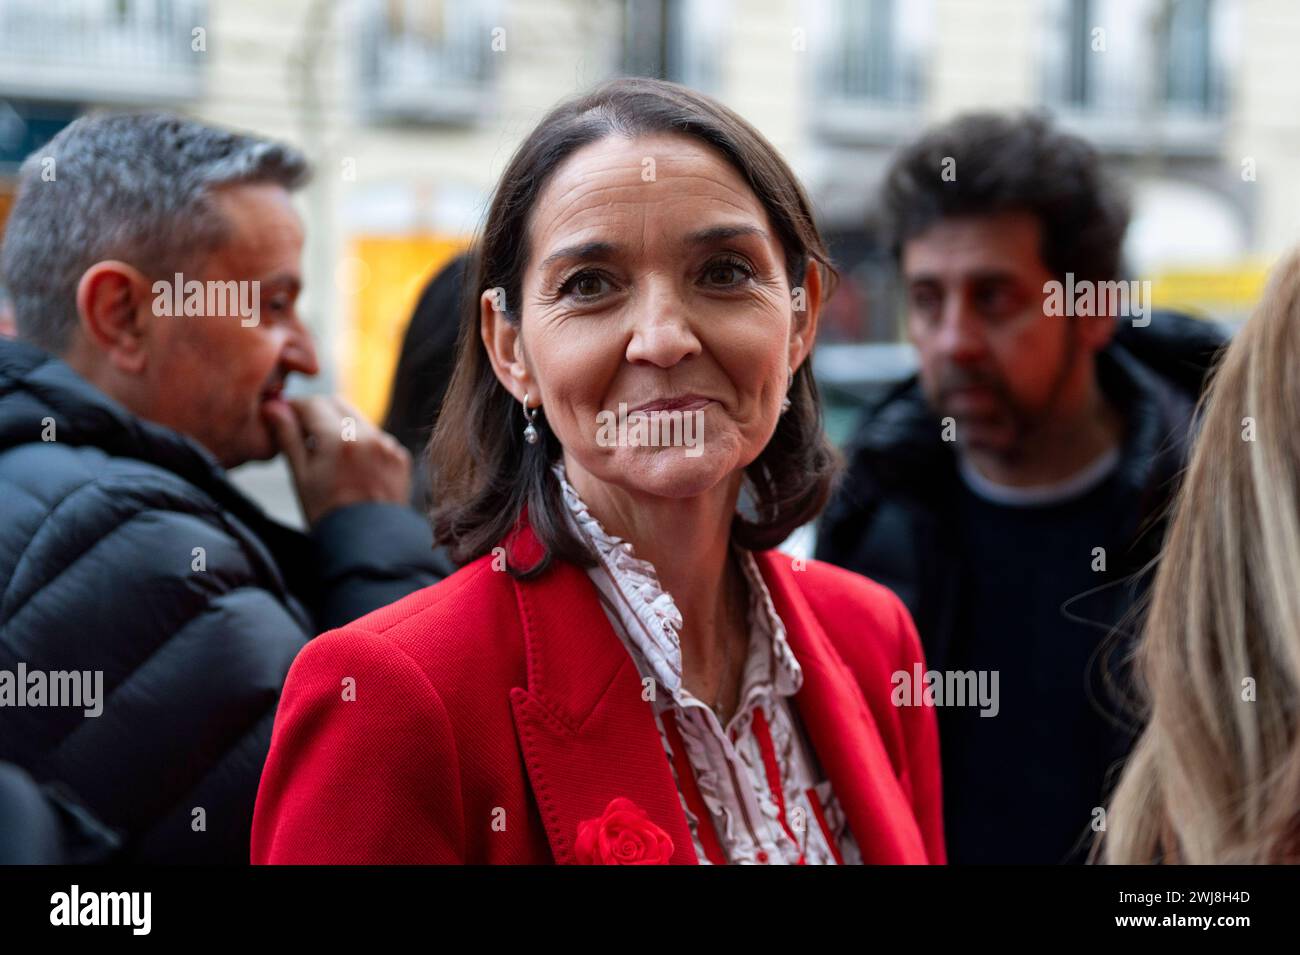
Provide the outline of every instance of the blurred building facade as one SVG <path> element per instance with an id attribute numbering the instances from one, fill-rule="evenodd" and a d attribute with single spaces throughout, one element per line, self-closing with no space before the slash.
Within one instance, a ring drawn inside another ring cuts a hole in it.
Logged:
<path id="1" fill-rule="evenodd" d="M 881 347 L 900 339 L 891 263 L 874 235 L 875 193 L 892 151 L 927 124 L 972 109 L 1046 109 L 1099 145 L 1130 188 L 1135 213 L 1126 255 L 1136 277 L 1153 279 L 1157 304 L 1186 306 L 1229 321 L 1245 316 L 1271 260 L 1300 238 L 1300 19 L 1295 0 L 0 0 L 0 223 L 7 211 L 16 161 L 86 109 L 161 107 L 292 141 L 310 153 L 318 172 L 300 202 L 308 231 L 306 309 L 329 365 L 320 387 L 344 389 L 372 416 L 382 413 L 400 335 L 420 287 L 435 270 L 471 238 L 496 179 L 517 142 L 554 102 L 620 72 L 664 76 L 712 93 L 757 125 L 785 153 L 813 196 L 846 280 L 825 320 L 819 370 L 831 383 L 887 374 L 907 361 L 906 350 Z"/>

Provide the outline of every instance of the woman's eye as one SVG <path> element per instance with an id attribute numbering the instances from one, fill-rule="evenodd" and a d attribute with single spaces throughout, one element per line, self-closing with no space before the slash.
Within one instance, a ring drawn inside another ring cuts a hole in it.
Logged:
<path id="1" fill-rule="evenodd" d="M 580 299 L 592 299 L 598 297 L 607 290 L 608 282 L 605 277 L 598 273 L 592 272 L 583 272 L 569 279 L 562 288 L 563 294 L 570 294 Z"/>
<path id="2" fill-rule="evenodd" d="M 718 262 L 707 266 L 705 273 L 705 279 L 707 284 L 717 287 L 729 287 L 742 283 L 753 274 L 746 266 L 738 262 Z"/>

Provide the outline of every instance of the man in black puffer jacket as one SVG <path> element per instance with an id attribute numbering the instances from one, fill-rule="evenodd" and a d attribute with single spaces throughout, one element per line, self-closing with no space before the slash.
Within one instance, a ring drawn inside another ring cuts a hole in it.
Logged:
<path id="1" fill-rule="evenodd" d="M 409 455 L 338 399 L 284 399 L 285 376 L 318 371 L 312 340 L 295 312 L 303 233 L 289 196 L 308 172 L 303 158 L 288 147 L 159 114 L 89 117 L 73 123 L 25 165 L 0 260 L 23 340 L 0 342 L 0 756 L 43 784 L 55 784 L 120 835 L 123 861 L 246 863 L 252 810 L 282 682 L 295 655 L 308 639 L 439 579 L 453 569 L 434 552 L 428 525 L 409 506 Z M 287 455 L 309 533 L 276 524 L 231 484 L 224 469 L 280 452 Z M 53 692 L 84 687 L 77 701 Z"/>

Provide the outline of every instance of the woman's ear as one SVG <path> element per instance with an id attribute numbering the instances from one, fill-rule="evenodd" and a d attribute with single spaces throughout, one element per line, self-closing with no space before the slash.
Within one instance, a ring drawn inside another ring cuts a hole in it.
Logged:
<path id="1" fill-rule="evenodd" d="M 524 359 L 520 323 L 511 321 L 505 308 L 504 289 L 485 290 L 480 298 L 480 328 L 481 336 L 495 375 L 501 383 L 518 401 L 522 402 L 526 394 L 531 392 L 534 399 L 539 397 Z"/>
<path id="2" fill-rule="evenodd" d="M 792 319 L 789 346 L 789 365 L 792 370 L 798 369 L 810 352 L 815 339 L 823 301 L 822 274 L 818 262 L 810 257 L 805 266 L 803 284 L 792 289 Z"/>

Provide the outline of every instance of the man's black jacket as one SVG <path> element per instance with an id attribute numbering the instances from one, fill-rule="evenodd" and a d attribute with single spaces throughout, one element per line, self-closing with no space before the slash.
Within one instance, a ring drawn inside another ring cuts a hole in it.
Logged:
<path id="1" fill-rule="evenodd" d="M 22 342 L 0 342 L 0 671 L 103 671 L 103 714 L 88 718 L 80 707 L 0 707 L 0 759 L 19 765 L 38 781 L 56 783 L 122 836 L 124 860 L 160 862 L 247 862 L 252 810 L 281 687 L 291 661 L 308 639 L 440 579 L 454 569 L 433 550 L 429 527 L 415 511 L 395 504 L 360 504 L 331 511 L 306 535 L 275 522 L 235 488 L 210 453 L 177 432 L 133 416 L 53 356 Z"/>
<path id="2" fill-rule="evenodd" d="M 993 669 L 1020 675 L 1001 697 L 1006 712 L 1020 713 L 1017 724 L 986 728 L 978 714 L 956 709 L 939 713 L 949 858 L 961 862 L 1083 861 L 1090 843 L 1090 808 L 1101 804 L 1136 736 L 1129 668 L 1138 624 L 1136 613 L 1161 546 L 1169 503 L 1191 441 L 1195 403 L 1223 338 L 1217 327 L 1171 313 L 1156 313 L 1146 328 L 1125 326 L 1097 361 L 1100 387 L 1127 422 L 1117 470 L 1106 483 L 1093 542 L 1105 544 L 1105 570 L 1097 564 L 1068 581 L 1054 627 L 1037 593 L 1024 593 L 1024 607 L 1002 605 L 1009 592 L 974 594 L 972 586 L 1009 555 L 983 551 L 996 537 L 996 527 L 971 528 L 988 562 L 975 567 L 965 522 L 969 514 L 955 453 L 914 378 L 890 389 L 870 404 L 847 451 L 848 472 L 820 528 L 817 556 L 869 576 L 899 593 L 916 620 L 931 671 L 963 671 L 971 659 L 994 660 L 1004 649 L 1018 656 Z M 1037 545 L 1055 574 L 1059 547 L 1076 546 L 1077 525 L 1064 513 L 1058 541 L 1043 523 Z M 1021 515 L 1008 515 L 1008 546 L 1028 559 Z M 1041 689 L 1024 682 L 1026 660 L 1051 688 L 1045 707 Z M 1071 754 L 1037 751 L 1064 737 L 1080 748 Z M 1090 657 L 1074 681 L 1066 674 L 1081 654 Z M 980 780 L 1000 766 L 1007 771 L 985 785 Z M 1057 733 L 1035 721 L 1061 719 Z"/>
<path id="3" fill-rule="evenodd" d="M 951 535 L 961 479 L 953 444 L 942 440 L 942 426 L 931 410 L 915 376 L 869 398 L 856 433 L 845 450 L 848 468 L 819 528 L 816 556 L 865 575 L 894 590 L 913 613 L 931 669 L 946 669 L 960 606 L 961 573 Z M 1099 584 L 1127 582 L 1158 554 L 1169 500 L 1186 459 L 1194 407 L 1225 336 L 1218 326 L 1174 313 L 1155 312 L 1146 328 L 1123 323 L 1112 342 L 1097 358 L 1101 388 L 1124 415 L 1128 425 L 1118 474 L 1122 499 L 1128 503 L 1126 547 L 1108 561 L 1108 573 L 1099 576 Z M 1088 617 L 1086 598 L 1071 612 Z"/>

